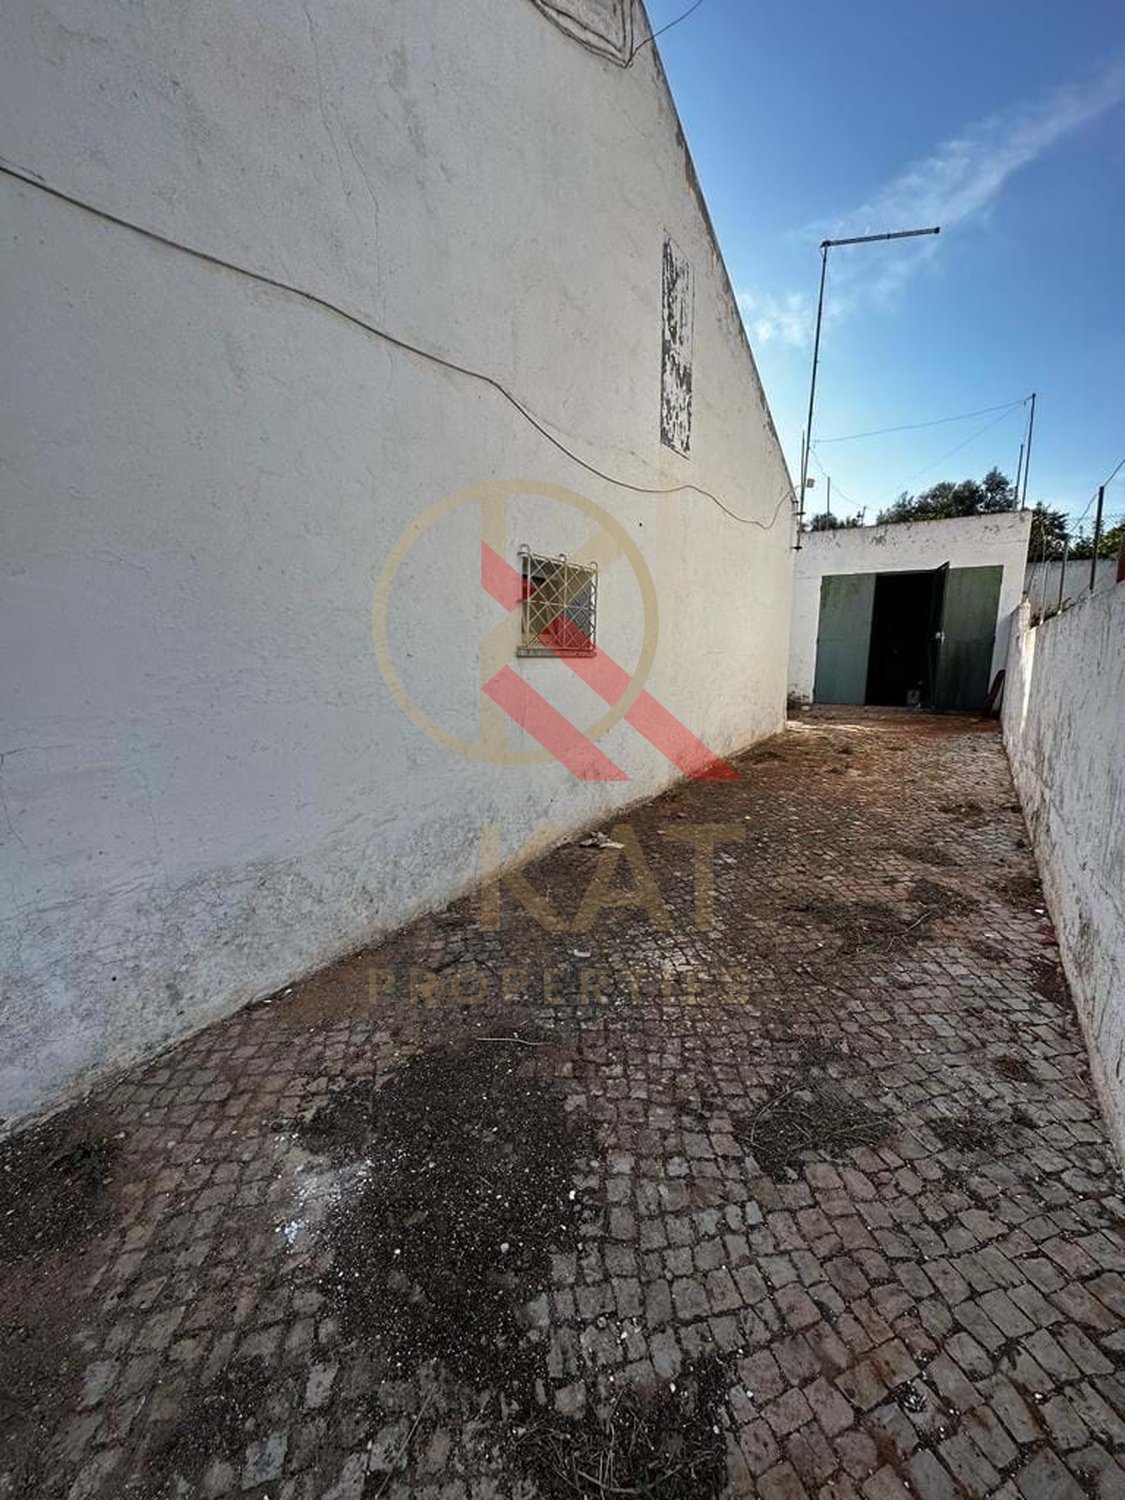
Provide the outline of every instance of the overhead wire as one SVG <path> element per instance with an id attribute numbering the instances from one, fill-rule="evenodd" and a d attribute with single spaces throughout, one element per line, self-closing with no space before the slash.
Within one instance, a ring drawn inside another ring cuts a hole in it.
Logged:
<path id="1" fill-rule="evenodd" d="M 637 55 L 644 47 L 655 41 L 656 38 L 677 26 L 687 19 L 703 4 L 703 0 L 694 0 L 693 4 L 688 7 L 685 11 L 669 22 L 653 31 L 632 49 L 626 67 L 630 66 Z"/>
<path id="2" fill-rule="evenodd" d="M 1074 533 L 1078 533 L 1086 517 L 1097 498 L 1097 488 L 1092 493 L 1082 513 L 1073 524 Z M 1115 481 L 1116 477 L 1125 466 L 1125 457 L 1117 463 L 1106 480 L 1098 487 L 1103 490 Z M 1106 525 L 1107 518 L 1103 516 L 1103 525 Z"/>
<path id="3" fill-rule="evenodd" d="M 1021 405 L 1026 405 L 1027 397 L 1006 403 L 955 416 L 949 416 L 927 421 L 888 427 L 856 433 L 817 439 L 814 447 L 826 444 L 850 441 L 901 432 L 919 430 L 925 428 L 967 420 L 996 412 L 1007 411 Z"/>
<path id="4" fill-rule="evenodd" d="M 1009 407 L 968 437 L 939 457 L 916 470 L 900 482 L 899 493 L 915 479 L 937 467 L 955 454 L 971 444 L 1004 419 L 1014 408 Z"/>
<path id="5" fill-rule="evenodd" d="M 853 506 L 858 511 L 864 511 L 867 507 L 854 499 L 834 481 L 836 493 L 849 505 Z M 831 478 L 814 448 L 810 450 L 810 455 L 824 478 Z"/>
<path id="6" fill-rule="evenodd" d="M 739 514 L 712 492 L 691 482 L 667 487 L 642 486 L 615 476 L 582 458 L 546 427 L 544 422 L 496 378 L 416 344 L 373 323 L 324 296 L 178 240 L 155 229 L 137 223 L 51 185 L 39 175 L 0 159 L 0 173 L 138 236 L 299 299 L 336 316 L 393 347 L 490 387 L 509 404 L 547 441 L 579 467 L 617 488 L 644 495 L 664 496 L 691 491 L 709 500 L 735 522 L 767 531 L 773 528 L 785 499 L 794 497 L 791 485 L 785 489 L 768 522 Z"/>
<path id="7" fill-rule="evenodd" d="M 1074 530 L 1077 533 L 1096 498 L 1096 490 L 1089 498 L 1083 511 L 1074 523 Z"/>

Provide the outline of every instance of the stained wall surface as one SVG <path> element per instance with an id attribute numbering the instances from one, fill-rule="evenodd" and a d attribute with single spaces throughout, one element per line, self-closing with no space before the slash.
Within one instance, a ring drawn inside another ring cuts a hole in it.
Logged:
<path id="1" fill-rule="evenodd" d="M 1025 605 L 1012 634 L 1002 718 L 1006 746 L 1038 860 L 1066 971 L 1086 1035 L 1096 1084 L 1121 1157 L 1125 1160 L 1125 584 L 1095 594 L 1034 628 Z"/>

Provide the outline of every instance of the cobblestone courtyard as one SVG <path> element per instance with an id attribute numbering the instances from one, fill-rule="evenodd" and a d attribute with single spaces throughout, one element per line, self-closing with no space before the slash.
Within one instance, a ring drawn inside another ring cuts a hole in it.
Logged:
<path id="1" fill-rule="evenodd" d="M 686 785 L 628 815 L 606 849 L 576 842 L 546 855 L 484 908 L 474 897 L 193 1038 L 47 1126 L 5 1146 L 0 1181 L 0 1496 L 247 1496 L 273 1500 L 610 1496 L 1024 1497 L 1125 1496 L 1125 1207 L 996 727 L 973 720 L 859 713 L 808 714 L 737 762 L 738 782 Z"/>

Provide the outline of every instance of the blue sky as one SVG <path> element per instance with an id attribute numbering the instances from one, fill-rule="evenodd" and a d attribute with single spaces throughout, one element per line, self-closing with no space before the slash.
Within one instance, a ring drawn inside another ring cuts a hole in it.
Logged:
<path id="1" fill-rule="evenodd" d="M 1078 516 L 1125 451 L 1125 7 L 1117 0 L 892 0 L 846 5 L 819 0 L 704 0 L 695 14 L 660 38 L 661 51 L 780 433 L 796 477 L 807 390 L 820 239 L 941 223 L 937 239 L 832 250 L 815 428 L 819 463 L 832 475 L 833 509 L 848 514 L 865 505 L 868 521 L 900 491 L 1001 467 L 1013 477 L 1026 418 L 1023 406 L 922 430 L 833 444 L 827 438 L 983 410 L 1039 392 L 1029 497 Z M 648 0 L 654 27 L 680 14 L 687 0 Z M 1125 513 L 1125 483 L 1106 492 L 1110 517 Z M 810 509 L 822 509 L 825 479 L 815 464 Z"/>

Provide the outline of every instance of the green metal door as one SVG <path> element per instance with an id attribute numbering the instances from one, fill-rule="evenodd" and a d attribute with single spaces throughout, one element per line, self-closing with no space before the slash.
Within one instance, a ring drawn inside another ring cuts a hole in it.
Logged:
<path id="1" fill-rule="evenodd" d="M 937 658 L 934 698 L 937 710 L 982 710 L 988 692 L 1003 569 L 999 566 L 949 569 L 945 584 Z"/>
<path id="2" fill-rule="evenodd" d="M 864 704 L 867 673 L 876 574 L 827 575 L 822 577 L 813 699 L 819 703 Z"/>

